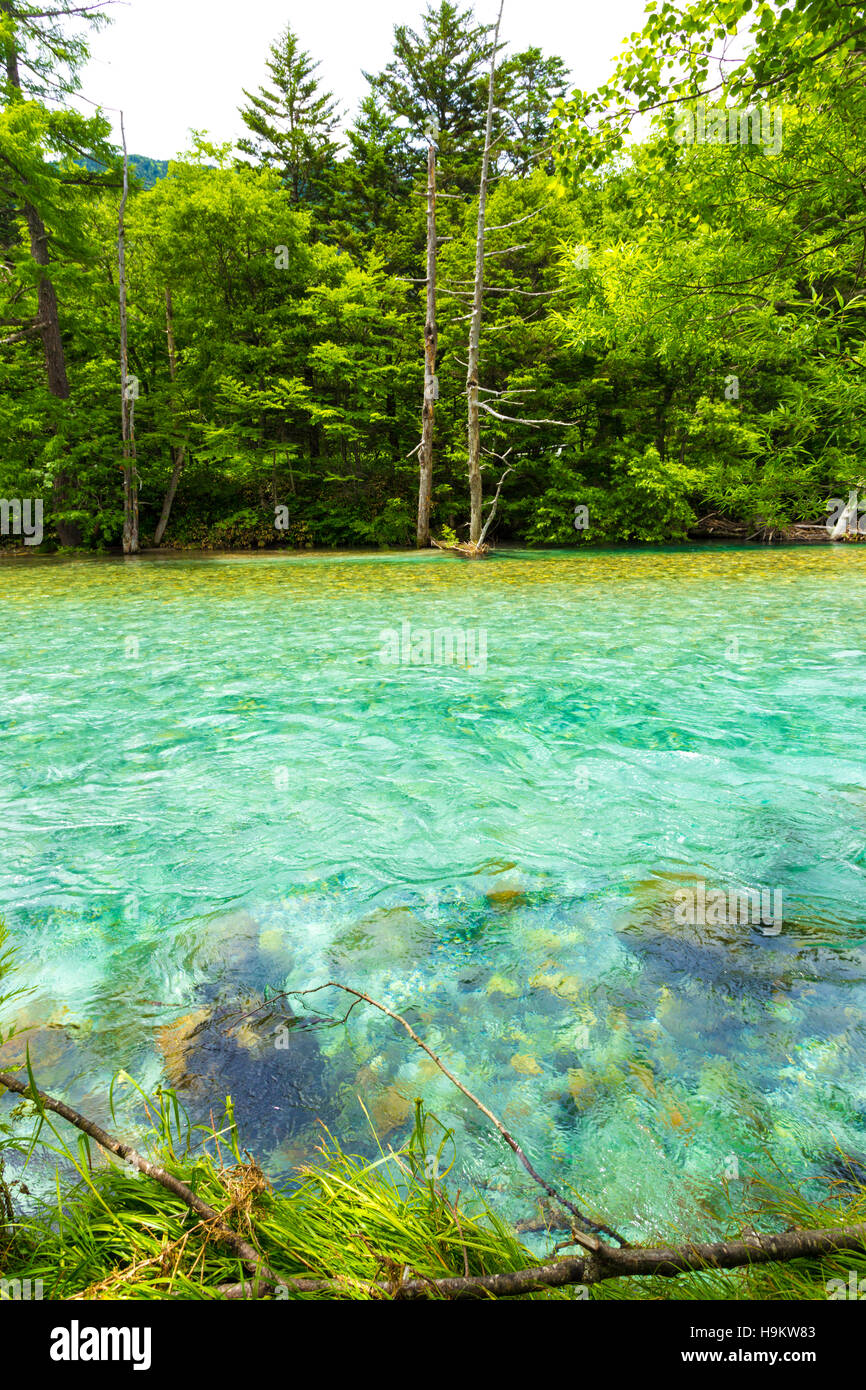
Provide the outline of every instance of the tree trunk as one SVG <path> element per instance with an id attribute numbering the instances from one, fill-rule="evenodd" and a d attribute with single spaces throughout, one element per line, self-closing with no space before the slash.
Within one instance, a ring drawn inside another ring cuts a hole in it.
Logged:
<path id="1" fill-rule="evenodd" d="M 422 438 L 419 454 L 420 473 L 416 544 L 419 549 L 430 545 L 429 521 L 432 492 L 433 440 L 437 389 L 436 372 L 437 340 L 436 304 L 436 144 L 431 137 L 428 150 L 426 316 L 424 335 L 425 351 L 425 380 L 422 419 Z"/>
<path id="2" fill-rule="evenodd" d="M 499 32 L 504 4 L 501 0 L 494 36 L 489 79 L 485 137 L 480 184 L 477 229 L 474 291 L 467 364 L 468 433 L 468 467 L 470 498 L 470 543 L 478 544 L 482 530 L 483 492 L 480 462 L 479 387 L 479 355 L 484 286 L 484 260 L 488 179 L 492 130 L 495 74 Z"/>
<path id="3" fill-rule="evenodd" d="M 47 230 L 36 208 L 27 198 L 25 192 L 23 211 L 29 235 L 31 255 L 40 272 L 37 284 L 39 322 L 49 392 L 57 399 L 68 399 L 70 392 L 60 326 L 58 302 L 54 285 L 46 272 L 50 262 Z M 22 93 L 17 50 L 13 36 L 8 43 L 5 55 L 5 66 L 10 87 Z M 62 546 L 76 546 L 81 544 L 82 536 L 77 524 L 57 521 L 58 538 Z M 70 482 L 69 475 L 61 470 L 55 474 L 53 489 L 53 504 L 56 511 L 64 506 Z M 0 0 L 0 13 L 13 18 L 11 0 Z"/>
<path id="4" fill-rule="evenodd" d="M 125 212 L 128 195 L 128 158 L 123 118 L 121 113 L 121 131 L 123 147 L 123 190 L 119 212 L 118 245 L 122 419 L 124 493 L 124 517 L 122 543 L 124 555 L 135 554 L 139 549 L 139 518 L 134 425 L 134 405 L 135 393 L 129 378 L 128 357 L 127 295 L 125 249 Z"/>
<path id="5" fill-rule="evenodd" d="M 186 443 L 172 448 L 173 460 L 173 472 L 165 496 L 161 513 L 154 537 L 154 544 L 158 547 L 162 542 L 167 526 L 185 460 Z M 177 369 L 176 348 L 173 324 L 173 308 L 171 290 L 166 286 L 165 294 L 168 350 L 171 383 L 175 382 Z M 175 413 L 175 400 L 172 392 L 171 408 L 173 420 Z"/>

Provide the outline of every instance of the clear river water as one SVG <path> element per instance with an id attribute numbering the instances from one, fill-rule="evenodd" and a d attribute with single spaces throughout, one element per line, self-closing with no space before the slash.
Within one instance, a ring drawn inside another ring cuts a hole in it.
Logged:
<path id="1" fill-rule="evenodd" d="M 866 1162 L 866 764 L 866 549 L 845 545 L 810 548 L 700 548 L 500 554 L 474 565 L 441 554 L 168 556 L 135 560 L 12 560 L 0 563 L 1 907 L 29 995 L 6 1006 L 1 1021 L 27 1025 L 38 1080 L 96 1119 L 108 1119 L 108 1082 L 121 1068 L 147 1089 L 168 1084 L 200 1119 L 229 1091 L 242 1138 L 276 1178 L 313 1155 L 325 1124 L 348 1148 L 373 1154 L 408 1134 L 416 1095 L 454 1132 L 457 1176 L 512 1218 L 531 1216 L 536 1194 L 489 1125 L 394 1023 L 366 1005 L 352 1010 L 334 991 L 262 1006 L 280 992 L 341 980 L 400 1010 L 443 1060 L 513 1131 L 540 1170 L 636 1238 L 659 1228 L 707 1229 L 727 1179 L 780 1169 L 798 1180 L 833 1175 L 842 1150 Z M 683 893 L 781 893 L 780 922 L 682 920 Z M 310 1005 L 332 1026 L 302 1027 Z"/>

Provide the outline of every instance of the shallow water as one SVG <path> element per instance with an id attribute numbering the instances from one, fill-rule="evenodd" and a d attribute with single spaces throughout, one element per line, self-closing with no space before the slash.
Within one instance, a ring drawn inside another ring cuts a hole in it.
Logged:
<path id="1" fill-rule="evenodd" d="M 512 1216 L 526 1215 L 535 1199 L 501 1140 L 391 1022 L 366 1007 L 275 1060 L 269 1034 L 280 1020 L 258 1016 L 222 1050 L 209 1011 L 252 1009 L 270 992 L 343 979 L 406 1013 L 428 1042 L 517 1135 L 539 1168 L 630 1232 L 707 1224 L 727 1173 L 769 1172 L 772 1160 L 796 1177 L 830 1171 L 835 1147 L 865 1155 L 866 779 L 862 743 L 866 680 L 866 551 L 839 546 L 804 550 L 711 548 L 510 555 L 471 565 L 441 555 L 233 556 L 58 562 L 27 560 L 0 564 L 1 906 L 35 995 L 4 1013 L 33 1024 L 38 1078 L 98 1117 L 111 1075 L 122 1067 L 148 1088 L 168 1079 L 206 1109 L 223 1062 L 242 1133 L 277 1175 L 314 1149 L 318 1115 L 352 1146 L 372 1146 L 360 1094 L 386 1144 L 405 1136 L 417 1094 L 456 1132 L 459 1172 Z M 778 935 L 749 924 L 679 925 L 673 894 L 699 880 L 710 888 L 781 890 L 785 921 Z M 385 629 L 485 629 L 487 658 L 457 665 L 384 665 Z M 332 993 L 308 1001 L 333 1016 L 346 1008 Z"/>

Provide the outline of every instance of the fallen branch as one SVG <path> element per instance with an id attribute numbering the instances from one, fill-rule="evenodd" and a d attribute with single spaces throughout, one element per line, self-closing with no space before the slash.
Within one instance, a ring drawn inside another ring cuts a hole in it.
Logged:
<path id="1" fill-rule="evenodd" d="M 561 1204 L 584 1227 L 588 1227 L 590 1231 L 610 1236 L 623 1246 L 628 1245 L 624 1238 L 608 1226 L 594 1222 L 547 1182 L 533 1167 L 517 1141 L 501 1122 L 445 1065 L 442 1061 L 418 1035 L 404 1017 L 364 992 L 334 981 L 306 990 L 285 992 L 287 997 L 298 997 L 313 994 L 328 988 L 335 988 L 368 1003 L 398 1023 L 444 1074 L 491 1122 L 531 1176 L 549 1196 Z M 594 1253 L 602 1248 L 601 1243 L 585 1231 L 573 1230 L 575 1241 Z"/>
<path id="2" fill-rule="evenodd" d="M 484 558 L 489 551 L 489 546 L 469 542 L 445 543 L 431 536 L 431 545 L 439 550 L 468 559 L 477 559 Z M 469 523 L 463 523 L 464 530 Z"/>
<path id="3" fill-rule="evenodd" d="M 379 1293 L 397 1300 L 420 1300 L 438 1296 L 452 1301 L 516 1297 L 550 1289 L 578 1285 L 589 1286 L 617 1278 L 641 1276 L 677 1277 L 686 1273 L 733 1269 L 866 1249 L 866 1222 L 832 1229 L 795 1230 L 777 1234 L 757 1234 L 737 1240 L 708 1243 L 694 1243 L 678 1247 L 629 1247 L 619 1250 L 604 1246 L 586 1256 L 572 1256 L 514 1271 L 478 1276 L 455 1276 L 434 1280 L 406 1279 L 401 1282 L 374 1281 L 367 1286 L 371 1294 Z M 348 1281 L 300 1277 L 284 1280 L 284 1287 L 298 1293 L 338 1294 L 347 1292 Z M 225 1287 L 226 1297 L 251 1297 L 252 1283 Z"/>

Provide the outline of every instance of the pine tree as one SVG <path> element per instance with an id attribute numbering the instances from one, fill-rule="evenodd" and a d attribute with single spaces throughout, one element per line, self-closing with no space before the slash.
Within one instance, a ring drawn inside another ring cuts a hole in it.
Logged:
<path id="1" fill-rule="evenodd" d="M 256 95 L 243 90 L 250 104 L 239 112 L 251 135 L 238 141 L 238 148 L 261 164 L 278 169 L 288 188 L 294 203 L 319 204 L 325 200 L 327 174 L 341 146 L 332 138 L 339 121 L 339 107 L 331 92 L 322 91 L 316 73 L 319 66 L 306 51 L 300 49 L 298 36 L 288 27 L 271 48 L 267 68 L 271 75 L 273 90 L 261 87 Z"/>
<path id="2" fill-rule="evenodd" d="M 416 208 L 412 194 L 414 183 L 423 166 L 422 155 L 408 146 L 405 132 L 372 93 L 363 99 L 357 118 L 348 133 L 348 152 L 337 168 L 337 191 L 334 201 L 337 242 L 352 254 L 359 256 L 372 249 L 381 251 L 389 266 L 409 273 L 415 262 L 417 230 L 414 226 Z"/>
<path id="3" fill-rule="evenodd" d="M 508 131 L 500 146 L 508 172 L 518 177 L 526 177 L 539 162 L 547 163 L 552 173 L 552 164 L 549 160 L 552 129 L 551 109 L 556 101 L 566 94 L 569 74 L 564 61 L 558 56 L 545 57 L 539 47 L 531 47 L 505 60 L 497 75 L 497 105 L 508 113 Z"/>
<path id="4" fill-rule="evenodd" d="M 393 116 L 407 122 L 407 141 L 418 149 L 427 149 L 423 133 L 432 119 L 438 128 L 440 161 L 453 183 L 469 192 L 476 188 L 483 143 L 486 108 L 485 70 L 491 54 L 487 27 L 478 25 L 471 10 L 460 11 L 450 0 L 441 0 L 437 7 L 428 3 L 420 33 L 402 24 L 394 27 L 394 58 L 379 75 L 365 74 L 373 92 Z"/>

